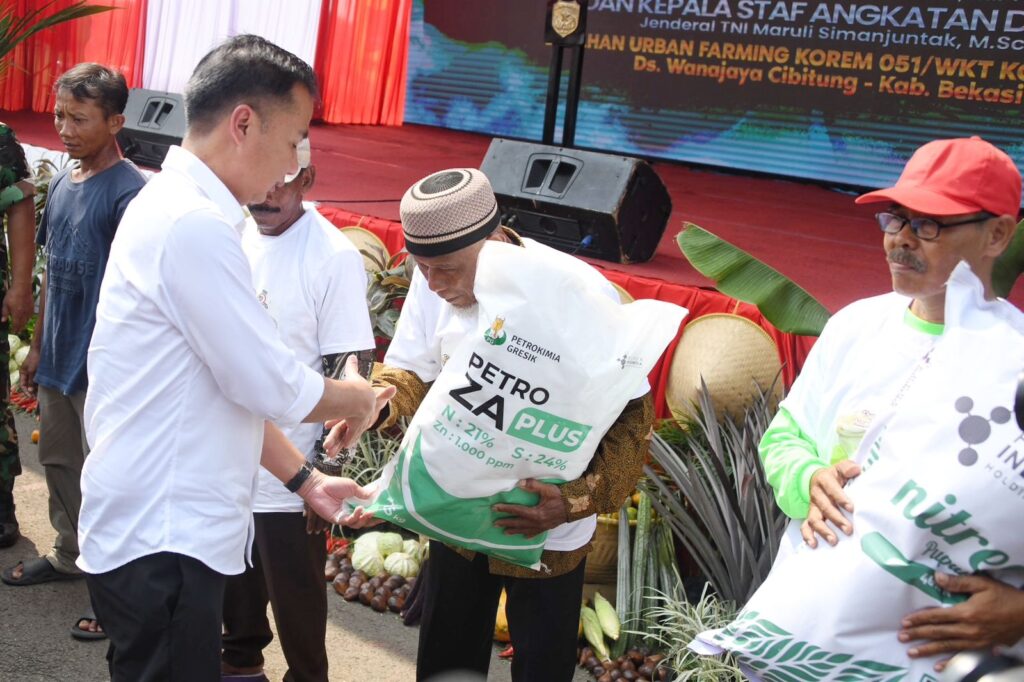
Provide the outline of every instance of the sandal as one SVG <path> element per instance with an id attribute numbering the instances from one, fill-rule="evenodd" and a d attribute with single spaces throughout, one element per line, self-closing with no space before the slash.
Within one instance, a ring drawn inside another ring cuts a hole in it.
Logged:
<path id="1" fill-rule="evenodd" d="M 68 573 L 57 571 L 45 557 L 37 557 L 19 563 L 13 567 L 4 570 L 0 577 L 3 583 L 13 586 L 26 586 L 58 581 L 80 580 L 85 577 L 84 573 Z M 14 572 L 18 566 L 22 566 L 22 574 L 20 578 L 14 578 Z"/>
<path id="2" fill-rule="evenodd" d="M 100 625 L 93 610 L 90 606 L 76 621 L 71 628 L 71 636 L 76 639 L 84 641 L 92 641 L 106 639 L 108 637 L 105 631 L 100 630 L 96 631 L 87 630 L 80 627 L 83 621 L 92 621 Z"/>

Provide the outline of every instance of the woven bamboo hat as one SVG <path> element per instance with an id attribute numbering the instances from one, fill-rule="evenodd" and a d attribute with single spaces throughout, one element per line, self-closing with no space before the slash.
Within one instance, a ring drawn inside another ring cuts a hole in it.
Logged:
<path id="1" fill-rule="evenodd" d="M 782 397 L 782 387 L 776 380 L 781 368 L 776 344 L 764 329 L 748 319 L 738 315 L 721 313 L 701 316 L 688 323 L 673 356 L 666 391 L 666 402 L 675 417 L 680 420 L 691 416 L 698 401 L 702 376 L 706 383 L 717 415 L 729 414 L 739 419 L 758 394 L 758 386 L 762 392 L 771 388 L 776 404 Z"/>
<path id="2" fill-rule="evenodd" d="M 362 227 L 356 226 L 341 227 L 342 232 L 362 254 L 365 268 L 367 272 L 376 272 L 380 266 L 374 260 L 378 260 L 386 266 L 391 256 L 385 244 L 376 234 Z"/>

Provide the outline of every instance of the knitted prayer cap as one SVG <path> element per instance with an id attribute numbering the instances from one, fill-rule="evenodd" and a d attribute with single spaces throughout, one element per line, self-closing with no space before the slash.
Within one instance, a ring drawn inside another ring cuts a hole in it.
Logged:
<path id="1" fill-rule="evenodd" d="M 496 199 L 489 181 L 483 173 L 476 169 L 449 169 L 429 176 L 417 182 L 406 192 L 401 201 L 400 212 L 407 250 L 414 256 L 440 256 L 456 251 L 488 237 L 500 225 Z"/>

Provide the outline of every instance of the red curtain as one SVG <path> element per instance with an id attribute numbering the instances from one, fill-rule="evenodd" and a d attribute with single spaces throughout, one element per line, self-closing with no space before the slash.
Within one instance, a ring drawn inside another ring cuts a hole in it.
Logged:
<path id="1" fill-rule="evenodd" d="M 145 25 L 147 0 L 93 0 L 90 4 L 111 6 L 114 10 L 54 26 L 35 35 L 19 46 L 0 86 L 2 108 L 14 111 L 29 108 L 36 112 L 50 112 L 54 105 L 53 84 L 57 78 L 75 64 L 83 62 L 97 62 L 118 70 L 124 74 L 129 87 L 141 87 L 144 58 Z M 16 3 L 18 13 L 42 8 L 50 0 L 7 0 Z M 74 0 L 61 0 L 46 10 L 48 15 L 71 5 Z"/>
<path id="2" fill-rule="evenodd" d="M 11 53 L 6 56 L 6 66 L 0 79 L 0 108 L 11 111 L 20 111 L 28 108 L 29 104 L 28 61 L 28 42 L 22 42 Z M 10 8 L 14 9 L 15 16 L 24 16 L 30 6 L 34 6 L 36 0 L 4 0 L 2 6 L 5 12 Z"/>
<path id="3" fill-rule="evenodd" d="M 323 0 L 315 68 L 322 88 L 322 107 L 320 116 L 326 123 L 343 123 L 400 125 L 403 120 L 412 0 Z"/>

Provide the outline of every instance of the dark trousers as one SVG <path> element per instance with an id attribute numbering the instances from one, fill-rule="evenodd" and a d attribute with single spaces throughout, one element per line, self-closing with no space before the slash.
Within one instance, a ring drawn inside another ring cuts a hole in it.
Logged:
<path id="1" fill-rule="evenodd" d="M 13 494 L 14 478 L 21 473 L 21 467 L 16 427 L 13 414 L 8 399 L 11 387 L 7 375 L 0 377 L 0 438 L 0 523 L 14 523 L 16 520 Z M 8 338 L 9 324 L 4 322 L 0 327 L 0 361 L 8 362 L 11 356 Z M 6 295 L 6 272 L 7 268 L 6 249 L 0 246 L 0 255 L 2 259 L 0 266 L 0 296 Z"/>
<path id="2" fill-rule="evenodd" d="M 268 601 L 272 608 L 288 670 L 284 677 L 285 682 L 328 682 L 328 662 L 325 644 L 327 608 L 324 568 L 326 557 L 326 543 L 324 534 L 306 534 L 306 520 L 301 512 L 255 513 L 255 538 L 252 555 L 253 565 L 242 574 L 227 577 L 224 604 L 223 662 L 237 668 L 262 667 L 264 660 L 262 650 L 274 639 L 266 613 Z"/>
<path id="3" fill-rule="evenodd" d="M 490 660 L 497 606 L 502 586 L 507 592 L 506 610 L 512 643 L 515 649 L 511 670 L 513 682 L 558 682 L 571 680 L 575 671 L 579 621 L 585 561 L 568 574 L 550 578 L 510 578 L 489 574 L 487 557 L 479 554 L 470 562 L 441 543 L 431 541 L 425 589 L 417 659 L 417 680 L 429 680 L 434 676 L 466 669 L 486 676 Z"/>
<path id="4" fill-rule="evenodd" d="M 165 552 L 139 558 L 107 573 L 86 575 L 95 613 L 108 635 L 110 644 L 107 655 L 112 682 L 205 682 L 220 682 L 221 611 L 225 577 L 194 558 Z"/>
<path id="5" fill-rule="evenodd" d="M 14 523 L 16 519 L 13 492 L 15 479 L 21 472 L 21 466 L 16 427 L 10 405 L 6 403 L 7 392 L 0 397 L 0 523 Z M 0 361 L 4 357 L 1 347 L 7 344 L 6 338 L 0 346 Z M 1 385 L 7 385 L 5 380 Z M 0 328 L 1 335 L 4 329 Z M 10 389 L 0 389 L 6 391 Z"/>

